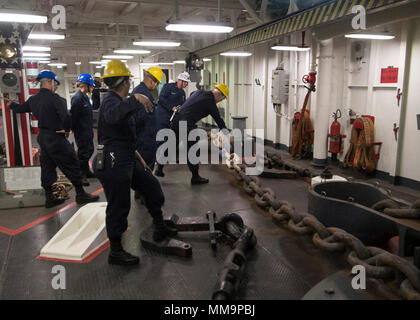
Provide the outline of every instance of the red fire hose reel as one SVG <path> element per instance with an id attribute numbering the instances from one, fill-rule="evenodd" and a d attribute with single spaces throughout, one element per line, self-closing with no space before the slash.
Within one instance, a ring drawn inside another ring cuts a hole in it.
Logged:
<path id="1" fill-rule="evenodd" d="M 330 137 L 329 152 L 333 154 L 336 154 L 341 153 L 343 150 L 342 144 L 343 140 L 346 136 L 347 135 L 341 134 L 341 126 L 337 119 L 341 118 L 341 111 L 342 110 L 338 109 L 333 114 L 334 121 L 331 125 L 330 129 L 330 133 L 328 135 L 329 139 Z"/>

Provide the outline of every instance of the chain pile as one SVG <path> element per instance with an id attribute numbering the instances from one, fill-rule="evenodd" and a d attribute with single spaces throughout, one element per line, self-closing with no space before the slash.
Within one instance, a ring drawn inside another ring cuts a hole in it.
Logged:
<path id="1" fill-rule="evenodd" d="M 69 195 L 68 194 L 69 192 L 73 187 L 72 183 L 71 183 L 66 179 L 64 175 L 60 174 L 59 173 L 57 181 L 52 185 L 52 190 L 53 194 L 57 197 L 60 197 L 65 199 L 69 199 Z"/>
<path id="2" fill-rule="evenodd" d="M 410 262 L 398 256 L 376 247 L 365 246 L 359 239 L 342 229 L 331 227 L 326 227 L 314 216 L 308 213 L 298 213 L 290 202 L 276 199 L 275 192 L 269 188 L 263 188 L 259 178 L 255 176 L 249 176 L 245 174 L 245 165 L 239 163 L 239 158 L 235 153 L 229 154 L 225 149 L 221 149 L 226 159 L 226 163 L 233 173 L 238 182 L 242 182 L 242 186 L 246 193 L 253 197 L 257 205 L 270 213 L 273 222 L 301 235 L 312 235 L 312 241 L 318 247 L 330 252 L 344 252 L 347 261 L 351 266 L 358 265 L 364 266 L 368 277 L 384 280 L 389 285 L 393 280 L 399 288 L 399 295 L 403 298 L 409 300 L 420 300 L 420 270 Z M 310 171 L 296 166 L 283 160 L 277 155 L 267 155 L 271 160 L 295 171 L 302 175 L 310 176 Z M 220 145 L 216 139 L 212 139 L 216 146 Z"/>

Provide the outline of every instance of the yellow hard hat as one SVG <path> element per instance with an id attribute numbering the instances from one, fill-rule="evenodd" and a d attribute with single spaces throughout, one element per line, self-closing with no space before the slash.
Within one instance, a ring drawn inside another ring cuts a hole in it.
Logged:
<path id="1" fill-rule="evenodd" d="M 163 71 L 158 67 L 150 67 L 150 68 L 144 71 L 145 72 L 151 74 L 160 84 L 164 75 Z"/>
<path id="2" fill-rule="evenodd" d="M 118 60 L 110 60 L 112 61 L 108 62 L 104 71 L 102 78 L 119 77 L 127 76 L 129 77 L 133 77 L 133 76 L 130 71 L 127 67 L 122 61 Z"/>
<path id="3" fill-rule="evenodd" d="M 219 84 L 214 86 L 214 88 L 218 89 L 225 97 L 228 97 L 229 93 L 229 87 L 222 83 Z"/>

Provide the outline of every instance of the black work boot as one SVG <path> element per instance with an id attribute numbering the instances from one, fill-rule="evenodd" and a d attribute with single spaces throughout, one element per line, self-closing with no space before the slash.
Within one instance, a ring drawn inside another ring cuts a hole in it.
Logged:
<path id="1" fill-rule="evenodd" d="M 90 186 L 90 185 L 89 181 L 88 181 L 86 176 L 84 175 L 82 175 L 82 185 L 85 186 Z"/>
<path id="2" fill-rule="evenodd" d="M 162 216 L 153 219 L 153 221 L 155 228 L 153 235 L 153 237 L 154 241 L 159 242 L 163 240 L 167 237 L 172 237 L 176 236 L 178 232 L 177 229 L 173 228 L 167 226 L 164 221 Z"/>
<path id="3" fill-rule="evenodd" d="M 87 178 L 96 178 L 95 174 L 89 169 L 89 166 L 85 172 L 86 179 Z"/>
<path id="4" fill-rule="evenodd" d="M 124 250 L 121 244 L 121 240 L 119 239 L 111 240 L 110 238 L 110 244 L 111 250 L 109 254 L 108 261 L 109 264 L 122 265 L 134 265 L 139 264 L 139 258 L 136 256 L 134 256 Z"/>
<path id="5" fill-rule="evenodd" d="M 48 187 L 44 187 L 45 191 L 46 200 L 45 205 L 46 208 L 50 208 L 63 203 L 65 202 L 65 199 L 60 197 L 57 197 L 53 194 L 51 185 Z"/>
<path id="6" fill-rule="evenodd" d="M 196 185 L 205 184 L 209 182 L 209 180 L 205 178 L 203 178 L 197 173 L 198 174 L 193 174 L 192 178 L 191 179 L 191 183 L 192 185 Z"/>
<path id="7" fill-rule="evenodd" d="M 76 192 L 76 200 L 77 204 L 84 204 L 97 201 L 99 198 L 99 196 L 95 195 L 93 196 L 86 192 L 81 185 L 79 186 L 75 186 Z"/>
<path id="8" fill-rule="evenodd" d="M 164 177 L 165 175 L 163 171 L 163 169 L 164 165 L 158 164 L 157 169 L 156 169 L 154 174 L 159 177 Z"/>

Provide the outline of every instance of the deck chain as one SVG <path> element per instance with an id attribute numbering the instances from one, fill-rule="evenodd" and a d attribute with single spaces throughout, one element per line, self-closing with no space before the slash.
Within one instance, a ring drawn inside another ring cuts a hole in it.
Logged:
<path id="1" fill-rule="evenodd" d="M 365 267 L 367 276 L 378 279 L 391 279 L 403 275 L 399 288 L 399 295 L 408 300 L 420 300 L 420 270 L 410 262 L 398 256 L 379 248 L 365 246 L 361 240 L 342 229 L 331 227 L 326 227 L 314 216 L 308 213 L 298 213 L 290 202 L 276 199 L 275 193 L 272 189 L 262 187 L 259 178 L 245 175 L 245 166 L 239 163 L 239 156 L 230 153 L 228 167 L 234 174 L 237 180 L 241 182 L 244 189 L 249 195 L 254 197 L 256 204 L 269 212 L 273 222 L 299 234 L 312 234 L 313 245 L 330 252 L 344 252 L 347 262 L 351 265 L 361 265 Z M 302 176 L 311 177 L 311 171 L 281 159 L 280 155 L 267 153 L 266 161 L 270 166 L 274 164 L 296 172 Z M 420 210 L 420 199 L 410 209 L 415 210 Z"/>

